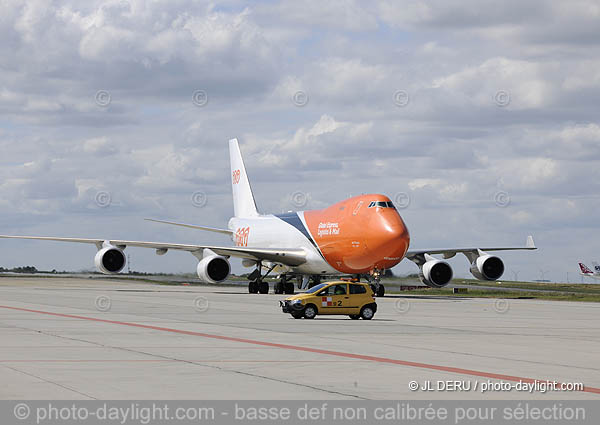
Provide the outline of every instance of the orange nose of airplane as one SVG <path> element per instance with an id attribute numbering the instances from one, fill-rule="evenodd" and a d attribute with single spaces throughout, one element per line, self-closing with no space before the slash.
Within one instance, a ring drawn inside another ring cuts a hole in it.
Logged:
<path id="1" fill-rule="evenodd" d="M 370 252 L 374 254 L 374 267 L 381 269 L 387 269 L 394 266 L 400 262 L 408 250 L 410 242 L 410 236 L 407 228 L 401 217 L 395 209 L 390 209 L 375 216 L 371 223 L 372 231 L 367 238 L 366 243 Z"/>
<path id="2" fill-rule="evenodd" d="M 323 210 L 304 211 L 304 216 L 313 237 L 326 261 L 342 273 L 355 274 L 368 273 L 374 269 L 389 269 L 400 262 L 408 250 L 410 239 L 407 227 L 388 197 L 376 194 L 368 194 L 348 199 Z M 327 229 L 331 224 L 332 230 Z"/>

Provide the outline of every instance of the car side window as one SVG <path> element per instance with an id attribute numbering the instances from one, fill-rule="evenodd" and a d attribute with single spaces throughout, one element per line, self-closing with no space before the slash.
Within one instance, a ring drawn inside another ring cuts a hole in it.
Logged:
<path id="1" fill-rule="evenodd" d="M 338 284 L 340 285 L 336 285 L 333 287 L 334 289 L 333 295 L 346 295 L 346 285 L 344 284 Z"/>
<path id="2" fill-rule="evenodd" d="M 317 293 L 318 296 L 345 295 L 347 294 L 346 285 L 344 284 L 339 284 L 337 285 L 332 285 L 324 289 Z"/>
<path id="3" fill-rule="evenodd" d="M 350 294 L 362 294 L 366 293 L 366 288 L 362 285 L 350 284 Z"/>
<path id="4" fill-rule="evenodd" d="M 330 286 L 325 288 L 316 294 L 319 296 L 323 296 L 332 295 L 333 291 L 333 286 Z"/>

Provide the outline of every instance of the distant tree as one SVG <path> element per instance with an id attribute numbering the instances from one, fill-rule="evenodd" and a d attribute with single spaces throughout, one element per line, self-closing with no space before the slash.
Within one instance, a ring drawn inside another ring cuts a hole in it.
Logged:
<path id="1" fill-rule="evenodd" d="M 20 267 L 16 267 L 10 270 L 11 272 L 18 273 L 37 273 L 38 271 L 36 267 L 34 266 L 22 266 Z"/>

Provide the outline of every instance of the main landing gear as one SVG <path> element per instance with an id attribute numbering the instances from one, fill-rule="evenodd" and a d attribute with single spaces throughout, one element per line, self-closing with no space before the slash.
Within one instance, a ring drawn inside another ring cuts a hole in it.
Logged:
<path id="1" fill-rule="evenodd" d="M 261 275 L 262 265 L 259 261 L 256 268 L 248 277 L 249 281 L 248 288 L 249 293 L 256 293 L 267 294 L 269 291 L 269 283 L 263 280 L 274 270 L 275 265 L 268 269 L 265 275 Z M 274 284 L 274 292 L 277 294 L 294 294 L 294 283 L 284 274 L 282 274 L 279 281 Z"/>
<path id="2" fill-rule="evenodd" d="M 321 283 L 321 276 L 319 275 L 298 275 L 297 278 L 297 285 L 298 289 L 302 289 L 304 290 L 309 289 Z"/>
<path id="3" fill-rule="evenodd" d="M 312 275 L 309 282 L 308 287 L 309 289 L 314 287 L 315 286 L 320 284 L 321 282 L 321 276 L 317 275 Z"/>
<path id="4" fill-rule="evenodd" d="M 250 281 L 248 285 L 248 289 L 249 293 L 256 293 L 267 294 L 269 291 L 269 287 L 268 282 L 262 280 L 267 277 L 271 271 L 275 268 L 275 266 L 271 267 L 266 273 L 265 276 L 261 275 L 262 264 L 259 262 L 256 269 L 247 277 Z"/>
<path id="5" fill-rule="evenodd" d="M 248 285 L 248 289 L 249 293 L 256 293 L 267 294 L 269 290 L 269 286 L 267 282 L 263 281 L 255 280 L 251 281 L 250 281 Z"/>
<path id="6" fill-rule="evenodd" d="M 369 282 L 370 286 L 374 293 L 375 297 L 383 297 L 385 293 L 385 289 L 384 285 L 380 283 L 381 275 L 382 271 L 378 269 L 373 269 L 369 275 L 366 277 Z"/>
<path id="7" fill-rule="evenodd" d="M 292 281 L 284 274 L 282 274 L 279 281 L 275 283 L 274 288 L 274 293 L 277 294 L 294 294 L 294 285 Z"/>

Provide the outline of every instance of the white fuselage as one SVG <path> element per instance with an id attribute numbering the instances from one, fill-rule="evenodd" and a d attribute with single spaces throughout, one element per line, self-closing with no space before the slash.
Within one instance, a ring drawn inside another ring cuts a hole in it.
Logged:
<path id="1" fill-rule="evenodd" d="M 288 271 L 305 274 L 339 274 L 340 272 L 328 264 L 318 249 L 310 241 L 307 237 L 294 227 L 274 215 L 269 214 L 248 218 L 242 218 L 234 217 L 229 220 L 228 227 L 233 233 L 232 240 L 236 246 L 271 248 L 286 248 L 303 249 L 307 252 L 306 263 L 295 267 L 282 266 L 276 271 L 280 273 Z M 303 212 L 297 212 L 299 217 L 305 226 Z"/>

